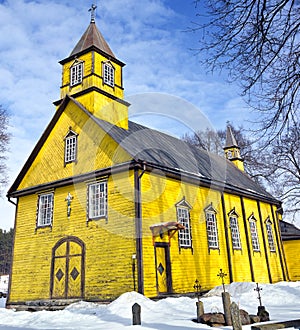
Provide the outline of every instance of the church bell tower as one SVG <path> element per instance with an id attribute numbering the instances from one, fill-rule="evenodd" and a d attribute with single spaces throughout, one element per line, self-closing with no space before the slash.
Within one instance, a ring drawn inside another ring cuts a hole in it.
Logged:
<path id="1" fill-rule="evenodd" d="M 124 100 L 122 70 L 125 64 L 116 58 L 103 36 L 97 27 L 95 21 L 95 12 L 96 6 L 93 4 L 90 10 L 91 14 L 90 24 L 68 57 L 59 62 L 62 66 L 62 84 L 60 88 L 60 100 L 53 103 L 58 107 L 66 95 L 71 96 L 95 116 L 112 124 L 128 130 L 128 108 L 129 104 Z"/>

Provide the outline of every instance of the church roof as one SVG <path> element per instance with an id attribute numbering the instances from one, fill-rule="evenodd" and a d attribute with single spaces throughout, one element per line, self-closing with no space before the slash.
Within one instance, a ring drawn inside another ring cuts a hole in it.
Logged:
<path id="1" fill-rule="evenodd" d="M 93 46 L 97 48 L 101 51 L 114 58 L 115 58 L 115 56 L 101 33 L 98 29 L 95 22 L 91 21 L 87 29 L 84 33 L 79 41 L 73 50 L 70 55 L 70 57 L 82 52 L 87 49 L 88 49 Z"/>
<path id="2" fill-rule="evenodd" d="M 294 225 L 285 221 L 280 221 L 280 226 L 281 234 L 283 241 L 292 240 L 300 240 L 300 229 L 298 228 Z"/>
<path id="3" fill-rule="evenodd" d="M 18 177 L 8 192 L 8 196 L 14 195 L 18 188 L 18 186 L 57 121 L 69 102 L 73 102 L 94 121 L 98 124 L 99 128 L 103 130 L 125 150 L 132 158 L 132 160 L 141 164 L 145 164 L 150 168 L 157 169 L 168 174 L 176 178 L 181 178 L 190 182 L 196 182 L 208 187 L 214 187 L 219 190 L 268 201 L 278 204 L 280 203 L 262 187 L 252 180 L 249 176 L 223 157 L 191 145 L 175 137 L 130 121 L 128 130 L 113 125 L 92 115 L 83 105 L 70 96 L 66 96 L 43 135 L 37 144 Z"/>
<path id="4" fill-rule="evenodd" d="M 232 147 L 238 147 L 238 145 L 232 131 L 231 126 L 228 125 L 227 127 L 226 136 L 226 141 L 224 149 Z"/>

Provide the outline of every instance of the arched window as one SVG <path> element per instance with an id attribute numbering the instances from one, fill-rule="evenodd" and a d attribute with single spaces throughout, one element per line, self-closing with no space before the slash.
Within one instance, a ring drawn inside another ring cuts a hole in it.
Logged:
<path id="1" fill-rule="evenodd" d="M 64 156 L 65 164 L 78 161 L 77 160 L 77 140 L 78 134 L 71 130 L 73 129 L 69 128 L 69 132 L 67 134 L 64 139 L 65 141 L 65 154 Z"/>
<path id="2" fill-rule="evenodd" d="M 75 86 L 73 85 L 79 84 L 82 82 L 83 78 L 83 70 L 84 66 L 82 60 L 81 62 L 77 61 L 75 61 L 73 65 L 70 68 L 70 86 Z"/>
<path id="3" fill-rule="evenodd" d="M 115 70 L 113 66 L 110 62 L 104 62 L 103 65 L 103 82 L 108 85 L 112 87 L 114 87 L 115 83 L 114 81 L 115 79 L 115 74 L 114 76 Z"/>
<path id="4" fill-rule="evenodd" d="M 191 227 L 190 224 L 190 212 L 191 206 L 186 201 L 184 197 L 180 202 L 176 204 L 177 221 L 186 228 L 184 229 L 179 230 L 179 246 L 184 248 L 188 248 L 192 247 Z"/>
<path id="5" fill-rule="evenodd" d="M 253 251 L 257 252 L 260 251 L 260 247 L 258 237 L 257 231 L 257 227 L 256 225 L 257 221 L 253 214 L 253 212 L 249 218 L 248 218 L 250 230 Z"/>
<path id="6" fill-rule="evenodd" d="M 218 249 L 219 247 L 217 224 L 216 214 L 217 214 L 216 210 L 212 207 L 212 203 L 204 210 L 205 214 L 206 222 L 207 234 L 208 244 L 208 248 L 213 249 Z"/>
<path id="7" fill-rule="evenodd" d="M 233 249 L 239 249 L 239 251 L 242 247 L 241 246 L 240 234 L 239 230 L 238 219 L 239 215 L 236 213 L 235 209 L 234 209 L 230 211 L 228 215 L 229 217 L 230 228 L 231 232 L 232 244 Z"/>
<path id="8" fill-rule="evenodd" d="M 268 217 L 265 222 L 266 226 L 267 236 L 269 244 L 269 247 L 271 252 L 275 252 L 276 251 L 274 239 L 272 227 L 272 223 L 269 217 Z"/>

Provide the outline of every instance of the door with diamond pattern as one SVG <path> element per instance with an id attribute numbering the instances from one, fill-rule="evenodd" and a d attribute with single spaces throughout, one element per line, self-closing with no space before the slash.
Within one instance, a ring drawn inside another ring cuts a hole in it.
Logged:
<path id="1" fill-rule="evenodd" d="M 51 280 L 50 287 L 50 294 L 51 298 L 84 298 L 84 285 L 85 245 L 78 237 L 69 236 L 58 241 L 55 245 L 52 250 Z"/>
<path id="2" fill-rule="evenodd" d="M 164 293 L 171 293 L 172 291 L 172 286 L 171 267 L 170 258 L 169 245 L 166 243 L 156 243 L 155 246 L 155 260 L 156 270 L 157 286 L 157 290 L 159 294 Z"/>

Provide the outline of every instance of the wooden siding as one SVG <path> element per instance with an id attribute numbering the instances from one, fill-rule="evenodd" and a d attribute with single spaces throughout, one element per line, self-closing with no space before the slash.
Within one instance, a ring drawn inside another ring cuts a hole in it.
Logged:
<path id="1" fill-rule="evenodd" d="M 143 243 L 144 289 L 146 295 L 154 297 L 158 294 L 156 286 L 156 270 L 155 257 L 152 233 L 149 229 L 151 225 L 162 222 L 177 221 L 175 204 L 184 198 L 192 207 L 190 214 L 190 220 L 192 240 L 192 248 L 179 248 L 178 233 L 174 235 L 170 242 L 170 255 L 173 291 L 175 293 L 192 292 L 194 283 L 197 278 L 200 282 L 203 290 L 207 290 L 222 283 L 217 275 L 221 268 L 227 275 L 224 282 L 229 283 L 231 271 L 233 281 L 252 281 L 252 273 L 255 281 L 269 283 L 269 271 L 273 281 L 281 281 L 283 277 L 278 246 L 281 246 L 281 242 L 276 240 L 275 229 L 273 234 L 277 249 L 275 253 L 269 251 L 265 227 L 261 225 L 257 201 L 249 199 L 244 199 L 245 216 L 243 213 L 241 200 L 239 196 L 224 194 L 225 216 L 228 236 L 226 239 L 226 231 L 224 225 L 224 215 L 221 203 L 221 193 L 214 190 L 181 182 L 154 174 L 145 173 L 142 178 L 142 199 Z M 208 249 L 206 223 L 204 210 L 211 202 L 216 212 L 219 240 L 219 249 Z M 233 251 L 232 246 L 228 214 L 233 208 L 239 216 L 238 220 L 242 249 Z M 249 223 L 248 219 L 252 213 L 257 220 L 257 229 L 260 246 L 260 252 L 253 252 Z M 270 204 L 260 203 L 260 211 L 263 217 L 272 216 Z M 169 242 L 168 234 L 161 237 L 155 235 L 154 242 Z M 264 247 L 263 236 L 266 241 L 267 252 Z M 229 247 L 230 257 L 227 253 L 227 243 Z"/>
<path id="2" fill-rule="evenodd" d="M 72 102 L 70 102 L 54 127 L 19 186 L 18 190 L 65 178 L 70 177 L 93 171 L 97 169 L 108 167 L 132 159 L 121 147 L 92 120 Z M 65 166 L 64 161 L 64 138 L 71 127 L 78 135 L 78 151 L 77 162 L 73 162 Z"/>
<path id="3" fill-rule="evenodd" d="M 286 261 L 289 274 L 289 279 L 292 281 L 300 281 L 300 271 L 299 252 L 300 242 L 299 238 L 294 240 L 287 240 L 283 241 L 283 245 L 285 254 Z"/>
<path id="4" fill-rule="evenodd" d="M 19 199 L 11 282 L 11 289 L 9 303 L 30 300 L 50 298 L 50 267 L 53 247 L 60 239 L 69 236 L 74 236 L 84 242 L 86 251 L 85 260 L 85 299 L 95 300 L 112 299 L 124 292 L 133 290 L 132 267 L 132 255 L 136 253 L 135 246 L 133 192 L 133 173 L 123 173 L 108 178 L 108 218 L 87 222 L 86 211 L 87 183 L 83 182 L 76 185 L 56 189 L 54 193 L 54 206 L 53 227 L 36 228 L 36 215 L 37 195 L 24 196 Z M 70 218 L 67 217 L 67 205 L 65 199 L 69 192 L 73 197 L 71 204 L 72 209 Z"/>

